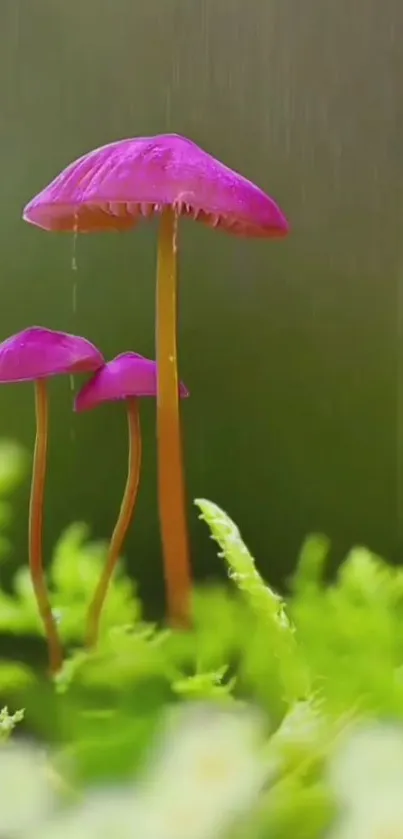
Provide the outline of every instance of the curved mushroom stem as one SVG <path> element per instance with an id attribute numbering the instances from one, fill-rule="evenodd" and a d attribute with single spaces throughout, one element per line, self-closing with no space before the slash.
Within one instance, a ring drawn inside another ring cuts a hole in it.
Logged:
<path id="1" fill-rule="evenodd" d="M 181 431 L 179 407 L 179 390 L 177 356 L 177 277 L 176 264 L 177 242 L 177 214 L 172 208 L 166 208 L 163 212 L 160 224 L 158 248 L 157 285 L 156 347 L 157 367 L 157 424 L 158 446 L 158 481 L 159 509 L 167 593 L 168 618 L 172 625 L 187 626 L 191 584 L 191 580 L 182 451 Z"/>
<path id="2" fill-rule="evenodd" d="M 55 620 L 52 612 L 44 573 L 42 549 L 43 516 L 47 458 L 48 436 L 48 400 L 46 379 L 38 379 L 35 383 L 36 434 L 31 485 L 29 516 L 29 563 L 32 582 L 39 611 L 45 630 L 48 648 L 50 670 L 52 674 L 56 673 L 61 667 L 63 660 L 63 654 Z"/>
<path id="3" fill-rule="evenodd" d="M 101 614 L 106 598 L 109 585 L 119 558 L 124 540 L 131 522 L 136 501 L 139 483 L 141 462 L 142 446 L 140 420 L 137 398 L 132 398 L 127 401 L 128 434 L 129 440 L 128 469 L 125 489 L 118 517 L 110 542 L 106 563 L 88 611 L 88 617 L 86 639 L 86 644 L 89 648 L 94 646 L 98 639 Z"/>

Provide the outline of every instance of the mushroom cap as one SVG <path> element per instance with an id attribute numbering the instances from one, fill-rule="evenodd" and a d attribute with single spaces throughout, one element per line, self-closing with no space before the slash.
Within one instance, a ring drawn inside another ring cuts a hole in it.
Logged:
<path id="1" fill-rule="evenodd" d="M 125 400 L 134 397 L 155 397 L 157 393 L 157 365 L 155 361 L 146 358 L 136 353 L 129 351 L 119 355 L 101 367 L 81 389 L 76 397 L 74 409 L 79 412 L 93 409 L 103 402 Z M 184 398 L 189 396 L 189 392 L 183 383 L 179 383 L 179 397 Z"/>
<path id="2" fill-rule="evenodd" d="M 63 374 L 70 374 L 93 371 L 100 367 L 104 362 L 103 356 L 97 348 L 85 338 L 36 326 L 33 326 L 11 336 L 0 344 L 0 383 L 31 381 Z"/>
<path id="3" fill-rule="evenodd" d="M 175 207 L 178 213 L 239 236 L 263 238 L 285 236 L 288 232 L 288 222 L 275 202 L 253 183 L 229 168 L 188 139 L 175 134 L 121 140 L 91 151 L 72 163 L 24 208 L 23 219 L 44 229 L 56 231 L 95 232 L 113 229 L 122 230 L 134 227 L 140 219 L 160 214 L 165 207 Z"/>

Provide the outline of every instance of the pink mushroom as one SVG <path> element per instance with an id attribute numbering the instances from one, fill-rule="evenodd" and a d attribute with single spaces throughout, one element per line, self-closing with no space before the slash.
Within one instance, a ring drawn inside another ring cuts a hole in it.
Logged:
<path id="1" fill-rule="evenodd" d="M 40 327 L 32 326 L 10 337 L 0 344 L 0 384 L 33 381 L 35 385 L 36 433 L 30 499 L 29 522 L 29 564 L 34 591 L 47 640 L 51 673 L 55 673 L 62 665 L 62 650 L 55 621 L 52 613 L 44 575 L 42 551 L 42 529 L 48 438 L 48 397 L 46 380 L 53 376 L 93 371 L 103 364 L 103 356 L 93 344 L 81 337 Z"/>
<path id="2" fill-rule="evenodd" d="M 132 229 L 140 220 L 156 216 L 160 217 L 157 276 L 156 352 L 158 368 L 157 397 L 157 418 L 159 457 L 159 507 L 166 580 L 168 585 L 168 610 L 172 622 L 186 624 L 191 582 L 178 390 L 177 333 L 177 223 L 180 215 L 238 236 L 264 238 L 282 237 L 288 233 L 288 223 L 276 203 L 254 184 L 216 159 L 186 138 L 173 134 L 163 135 L 122 140 L 94 150 L 72 163 L 26 206 L 23 219 L 47 230 L 89 232 Z"/>
<path id="3" fill-rule="evenodd" d="M 82 387 L 75 400 L 75 411 L 84 411 L 92 409 L 104 402 L 123 400 L 126 402 L 128 425 L 129 446 L 127 480 L 117 521 L 111 539 L 106 563 L 89 609 L 86 638 L 88 647 L 92 647 L 98 639 L 101 615 L 110 582 L 118 560 L 132 518 L 137 496 L 140 475 L 142 442 L 138 398 L 145 397 L 155 397 L 157 392 L 157 371 L 155 362 L 133 352 L 127 352 L 119 355 L 99 369 L 89 381 Z M 189 393 L 184 385 L 180 382 L 179 397 L 187 397 Z"/>

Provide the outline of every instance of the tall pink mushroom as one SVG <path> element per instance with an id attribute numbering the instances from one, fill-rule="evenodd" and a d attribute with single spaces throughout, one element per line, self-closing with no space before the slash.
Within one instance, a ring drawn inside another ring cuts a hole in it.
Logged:
<path id="1" fill-rule="evenodd" d="M 156 317 L 156 353 L 158 369 L 157 418 L 159 456 L 159 508 L 170 619 L 176 623 L 186 623 L 191 578 L 190 567 L 178 391 L 177 333 L 177 225 L 179 216 L 184 216 L 237 236 L 267 238 L 285 236 L 288 231 L 287 221 L 275 202 L 254 184 L 226 166 L 186 138 L 172 134 L 121 140 L 92 151 L 71 164 L 25 207 L 24 220 L 48 230 L 86 232 L 132 229 L 142 218 L 160 217 L 158 248 Z"/>
<path id="2" fill-rule="evenodd" d="M 48 646 L 50 669 L 53 674 L 59 669 L 62 663 L 62 650 L 49 600 L 43 566 L 42 545 L 43 511 L 48 441 L 48 406 L 47 379 L 59 375 L 93 371 L 103 364 L 103 356 L 95 346 L 82 337 L 35 326 L 24 330 L 10 337 L 0 344 L 0 383 L 34 382 L 35 387 L 36 433 L 31 488 L 29 516 L 29 561 L 31 577 L 38 608 L 45 630 Z"/>
<path id="3" fill-rule="evenodd" d="M 82 388 L 75 399 L 75 411 L 92 410 L 104 402 L 125 401 L 127 413 L 129 445 L 127 479 L 118 518 L 110 541 L 106 563 L 89 609 L 86 638 L 88 647 L 92 647 L 97 642 L 101 615 L 110 582 L 118 560 L 133 514 L 136 502 L 140 476 L 142 443 L 138 399 L 146 397 L 155 397 L 157 392 L 157 368 L 155 362 L 133 352 L 126 352 L 119 355 L 100 368 Z M 187 397 L 189 393 L 184 385 L 180 383 L 180 397 Z"/>

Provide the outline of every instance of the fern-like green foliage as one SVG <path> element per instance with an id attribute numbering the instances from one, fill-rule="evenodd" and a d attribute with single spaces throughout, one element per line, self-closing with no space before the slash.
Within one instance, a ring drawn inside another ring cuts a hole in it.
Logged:
<path id="1" fill-rule="evenodd" d="M 282 684 L 282 694 L 286 704 L 291 704 L 306 694 L 309 688 L 305 668 L 300 663 L 295 635 L 295 629 L 288 616 L 285 601 L 266 584 L 257 571 L 254 560 L 242 539 L 239 530 L 229 517 L 216 505 L 206 499 L 200 499 L 195 502 L 201 511 L 201 516 L 207 524 L 213 537 L 220 547 L 224 558 L 227 563 L 230 577 L 244 597 L 257 621 L 259 636 L 264 633 L 268 647 L 267 657 L 273 656 L 277 662 L 278 678 Z M 260 662 L 256 661 L 256 667 L 263 663 L 260 656 Z"/>
<path id="2" fill-rule="evenodd" d="M 354 548 L 340 567 L 335 583 L 326 584 L 321 576 L 308 579 L 297 571 L 294 581 L 294 593 L 290 600 L 290 613 L 295 623 L 302 652 L 310 671 L 313 689 L 320 692 L 331 713 L 343 713 L 346 708 L 358 707 L 362 712 L 401 716 L 403 711 L 403 682 L 401 669 L 403 662 L 403 598 L 403 569 L 391 567 L 364 548 Z"/>
<path id="3" fill-rule="evenodd" d="M 7 705 L 0 710 L 0 744 L 7 741 L 18 724 L 24 719 L 24 713 L 23 709 L 18 710 L 10 715 Z"/>
<path id="4" fill-rule="evenodd" d="M 258 708 L 264 721 L 265 784 L 250 817 L 233 828 L 233 839 L 254 837 L 318 839 L 330 828 L 341 806 L 329 777 L 329 768 L 340 744 L 359 722 L 389 719 L 401 725 L 403 713 L 403 568 L 394 568 L 362 546 L 351 550 L 332 581 L 325 579 L 329 541 L 322 534 L 309 537 L 303 546 L 288 592 L 280 596 L 262 577 L 235 524 L 218 506 L 202 498 L 195 502 L 220 551 L 218 561 L 224 561 L 229 575 L 228 585 L 196 589 L 193 593 L 191 629 L 182 631 L 147 623 L 135 588 L 121 566 L 112 584 L 97 650 L 82 649 L 86 612 L 105 558 L 105 544 L 92 542 L 87 527 L 78 523 L 68 528 L 56 545 L 48 573 L 53 602 L 66 652 L 65 664 L 52 684 L 28 662 L 0 660 L 0 693 L 13 709 L 25 708 L 25 712 L 0 712 L 0 742 L 16 727 L 57 746 L 56 775 L 63 776 L 69 790 L 141 778 L 167 715 L 201 703 L 220 709 Z M 21 566 L 14 575 L 11 592 L 0 588 L 0 633 L 14 635 L 42 635 L 27 569 Z M 17 447 L 0 447 L 0 553 L 6 562 L 7 528 L 10 517 L 9 493 L 23 476 L 25 460 Z"/>
<path id="5" fill-rule="evenodd" d="M 63 534 L 56 545 L 50 568 L 49 580 L 51 588 L 53 609 L 58 619 L 60 635 L 67 644 L 78 643 L 82 640 L 89 600 L 93 593 L 106 557 L 106 544 L 88 541 L 89 531 L 86 525 L 78 523 L 69 527 Z M 9 631 L 15 634 L 26 634 L 42 632 L 38 615 L 28 568 L 23 565 L 15 574 L 12 594 L 0 593 L 0 632 Z M 139 619 L 141 605 L 135 596 L 132 583 L 124 576 L 118 573 L 104 612 L 102 630 L 121 622 L 132 623 Z"/>

